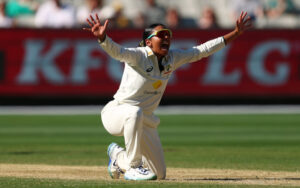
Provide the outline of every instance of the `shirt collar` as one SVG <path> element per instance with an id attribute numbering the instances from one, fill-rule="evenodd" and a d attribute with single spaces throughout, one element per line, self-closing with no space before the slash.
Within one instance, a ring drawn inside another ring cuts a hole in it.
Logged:
<path id="1" fill-rule="evenodd" d="M 152 56 L 156 56 L 155 55 L 151 48 L 147 46 L 145 47 L 147 54 L 148 57 Z M 167 62 L 169 58 L 169 54 L 167 55 L 162 59 L 165 59 Z"/>
<path id="2" fill-rule="evenodd" d="M 155 55 L 151 49 L 150 47 L 146 46 L 145 48 L 148 56 L 152 56 Z"/>

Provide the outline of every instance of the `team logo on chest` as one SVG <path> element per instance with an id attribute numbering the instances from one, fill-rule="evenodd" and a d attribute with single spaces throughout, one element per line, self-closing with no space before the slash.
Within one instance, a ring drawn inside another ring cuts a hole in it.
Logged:
<path id="1" fill-rule="evenodd" d="M 164 74 L 168 74 L 171 73 L 172 69 L 172 66 L 169 64 L 165 66 L 165 70 Z"/>

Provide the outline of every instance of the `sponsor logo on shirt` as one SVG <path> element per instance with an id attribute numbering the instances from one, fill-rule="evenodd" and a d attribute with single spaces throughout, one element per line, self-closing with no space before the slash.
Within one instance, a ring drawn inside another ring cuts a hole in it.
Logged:
<path id="1" fill-rule="evenodd" d="M 152 84 L 152 85 L 154 89 L 158 89 L 160 86 L 161 88 L 162 82 L 161 80 L 157 80 L 157 81 Z"/>
<path id="2" fill-rule="evenodd" d="M 146 72 L 150 73 L 148 72 L 151 72 L 153 70 L 153 66 L 152 66 L 148 68 L 147 67 Z"/>
<path id="3" fill-rule="evenodd" d="M 148 94 L 155 95 L 161 94 L 161 91 L 146 91 L 148 90 L 144 91 L 144 94 Z"/>

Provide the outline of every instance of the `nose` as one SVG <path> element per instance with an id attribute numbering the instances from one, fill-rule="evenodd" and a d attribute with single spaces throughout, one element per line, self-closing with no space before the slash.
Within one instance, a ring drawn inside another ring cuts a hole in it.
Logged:
<path id="1" fill-rule="evenodd" d="M 164 36 L 165 39 L 170 39 L 170 35 L 166 34 Z"/>

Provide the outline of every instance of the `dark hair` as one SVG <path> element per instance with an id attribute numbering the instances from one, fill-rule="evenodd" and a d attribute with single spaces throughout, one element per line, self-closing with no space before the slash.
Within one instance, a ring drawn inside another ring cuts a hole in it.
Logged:
<path id="1" fill-rule="evenodd" d="M 145 47 L 146 45 L 146 41 L 145 41 L 152 33 L 155 27 L 160 26 L 164 27 L 165 28 L 167 27 L 163 24 L 159 23 L 154 23 L 156 24 L 151 24 L 149 27 L 145 28 L 144 32 L 143 33 L 142 40 L 139 44 L 139 47 Z"/>

